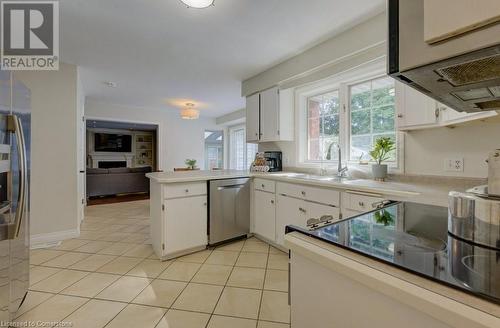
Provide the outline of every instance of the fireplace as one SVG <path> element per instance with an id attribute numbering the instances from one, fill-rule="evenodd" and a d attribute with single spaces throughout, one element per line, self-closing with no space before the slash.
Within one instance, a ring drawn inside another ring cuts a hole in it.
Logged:
<path id="1" fill-rule="evenodd" d="M 111 168 L 116 168 L 127 167 L 127 161 L 99 161 L 98 164 L 98 168 L 102 168 L 106 169 Z"/>

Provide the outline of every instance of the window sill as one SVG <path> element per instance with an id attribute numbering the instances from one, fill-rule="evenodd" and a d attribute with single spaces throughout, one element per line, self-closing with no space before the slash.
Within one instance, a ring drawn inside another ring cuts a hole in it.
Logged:
<path id="1" fill-rule="evenodd" d="M 325 163 L 317 162 L 300 162 L 296 164 L 298 168 L 317 169 L 324 169 L 329 170 L 336 171 L 338 167 L 338 162 L 329 162 Z M 371 165 L 375 163 L 359 164 L 359 162 L 352 162 L 350 161 L 342 165 L 346 165 L 350 169 L 357 171 L 361 171 L 367 173 L 371 173 Z M 396 165 L 388 163 L 388 174 L 403 174 L 402 168 Z"/>

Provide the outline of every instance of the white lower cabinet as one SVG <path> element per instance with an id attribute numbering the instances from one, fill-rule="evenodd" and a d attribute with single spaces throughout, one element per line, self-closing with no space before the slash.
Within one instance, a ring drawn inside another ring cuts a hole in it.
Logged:
<path id="1" fill-rule="evenodd" d="M 340 209 L 333 206 L 315 203 L 301 199 L 294 198 L 283 195 L 277 195 L 276 220 L 276 240 L 277 244 L 282 245 L 284 244 L 285 227 L 288 225 L 294 225 L 305 228 L 307 227 L 307 220 L 311 218 L 319 218 L 324 215 L 332 215 L 336 221 L 340 216 Z"/>
<path id="2" fill-rule="evenodd" d="M 163 255 L 167 257 L 191 250 L 206 246 L 208 242 L 207 235 L 207 195 L 190 197 L 165 200 L 164 218 L 165 226 L 165 235 Z"/>
<path id="3" fill-rule="evenodd" d="M 254 233 L 255 233 L 271 241 L 275 241 L 276 235 L 276 201 L 276 197 L 274 193 L 258 190 L 254 190 Z"/>
<path id="4" fill-rule="evenodd" d="M 276 243 L 280 245 L 284 244 L 285 227 L 290 224 L 300 226 L 304 225 L 305 215 L 304 217 L 305 205 L 305 201 L 298 199 L 282 195 L 277 195 L 276 220 Z"/>

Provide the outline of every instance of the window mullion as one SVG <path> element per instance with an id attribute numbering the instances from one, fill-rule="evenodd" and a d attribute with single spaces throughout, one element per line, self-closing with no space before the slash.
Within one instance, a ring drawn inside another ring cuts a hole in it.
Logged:
<path id="1" fill-rule="evenodd" d="M 340 111 L 339 116 L 340 120 L 339 125 L 340 125 L 339 134 L 339 142 L 340 146 L 343 156 L 344 160 L 349 160 L 349 150 L 350 128 L 349 117 L 350 113 L 350 109 L 348 103 L 348 88 L 346 84 L 341 84 L 339 90 Z"/>

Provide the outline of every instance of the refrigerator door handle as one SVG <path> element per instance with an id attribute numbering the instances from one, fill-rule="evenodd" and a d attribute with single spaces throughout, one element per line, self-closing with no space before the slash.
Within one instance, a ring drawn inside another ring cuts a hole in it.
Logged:
<path id="1" fill-rule="evenodd" d="M 26 146 L 25 143 L 24 134 L 21 121 L 16 115 L 9 115 L 7 120 L 8 130 L 16 135 L 16 142 L 18 154 L 19 176 L 19 190 L 17 206 L 14 223 L 11 226 L 9 230 L 9 239 L 14 239 L 19 236 L 21 225 L 25 210 L 26 199 L 27 171 Z"/>

